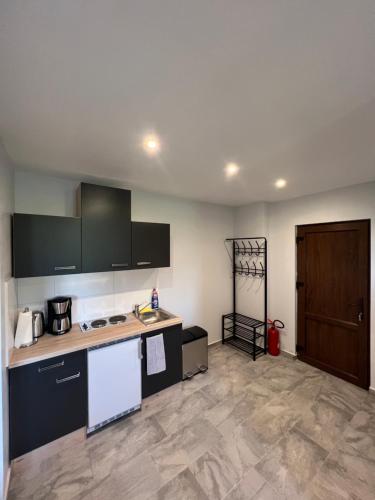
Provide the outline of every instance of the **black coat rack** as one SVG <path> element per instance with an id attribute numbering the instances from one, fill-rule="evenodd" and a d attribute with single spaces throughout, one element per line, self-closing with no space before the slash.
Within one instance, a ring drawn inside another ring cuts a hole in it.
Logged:
<path id="1" fill-rule="evenodd" d="M 251 355 L 254 361 L 259 355 L 266 354 L 267 350 L 267 239 L 264 237 L 249 237 L 247 238 L 236 238 L 226 239 L 225 243 L 232 260 L 233 288 L 233 312 L 222 316 L 222 344 L 227 343 Z M 264 319 L 255 319 L 236 312 L 236 276 L 243 276 L 256 279 L 261 279 L 264 290 Z"/>

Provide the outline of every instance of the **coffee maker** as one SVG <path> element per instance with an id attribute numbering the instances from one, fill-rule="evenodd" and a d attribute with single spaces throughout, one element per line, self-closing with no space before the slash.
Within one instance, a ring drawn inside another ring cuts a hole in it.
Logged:
<path id="1" fill-rule="evenodd" d="M 52 299 L 48 300 L 48 332 L 55 335 L 61 335 L 66 333 L 70 331 L 71 327 L 71 309 L 72 301 L 70 297 L 59 296 Z"/>

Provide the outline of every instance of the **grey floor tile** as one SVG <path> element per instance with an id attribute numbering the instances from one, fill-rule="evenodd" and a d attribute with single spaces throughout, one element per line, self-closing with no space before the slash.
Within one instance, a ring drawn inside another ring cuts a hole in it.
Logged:
<path id="1" fill-rule="evenodd" d="M 170 480 L 181 472 L 215 444 L 222 437 L 217 430 L 210 422 L 202 418 L 194 419 L 194 420 L 182 429 L 173 434 L 168 436 L 156 445 L 151 448 L 150 453 L 158 468 L 161 478 L 163 484 Z"/>
<path id="2" fill-rule="evenodd" d="M 312 406 L 307 408 L 303 415 L 296 424 L 296 427 L 322 447 L 329 451 L 334 447 L 343 434 L 349 423 L 348 415 L 346 411 L 323 400 L 317 400 Z"/>
<path id="3" fill-rule="evenodd" d="M 327 452 L 321 447 L 298 431 L 293 429 L 278 442 L 256 466 L 257 471 L 271 484 L 279 491 L 288 498 L 301 498 L 301 497 L 318 471 L 320 466 L 327 456 Z"/>
<path id="4" fill-rule="evenodd" d="M 318 498 L 323 500 L 327 499 L 338 500 L 346 499 L 367 500 L 373 500 L 375 495 L 375 462 L 370 460 L 345 442 L 341 442 L 330 454 L 313 481 L 311 490 Z"/>
<path id="5" fill-rule="evenodd" d="M 154 415 L 157 421 L 166 433 L 167 434 L 173 434 L 193 420 L 195 418 L 199 416 L 205 411 L 215 405 L 214 402 L 206 395 L 206 391 L 198 390 L 192 394 L 179 399 L 170 404 Z"/>
<path id="6" fill-rule="evenodd" d="M 237 470 L 222 446 L 215 446 L 209 451 L 205 453 L 195 462 L 189 467 L 198 482 L 210 500 L 221 500 L 235 485 L 241 478 L 239 471 Z"/>
<path id="7" fill-rule="evenodd" d="M 208 498 L 195 478 L 189 469 L 185 469 L 173 479 L 163 486 L 159 491 L 157 497 L 158 500 L 206 500 Z"/>
<path id="8" fill-rule="evenodd" d="M 265 485 L 265 480 L 253 467 L 247 471 L 247 472 L 237 485 L 225 496 L 225 500 L 246 500 L 254 498 L 255 494 Z"/>

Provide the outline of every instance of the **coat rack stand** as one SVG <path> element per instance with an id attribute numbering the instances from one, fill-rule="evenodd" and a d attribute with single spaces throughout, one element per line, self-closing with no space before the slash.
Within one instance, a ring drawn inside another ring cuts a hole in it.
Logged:
<path id="1" fill-rule="evenodd" d="M 233 288 L 233 312 L 222 316 L 222 343 L 229 344 L 236 348 L 246 352 L 251 355 L 254 361 L 260 356 L 267 353 L 267 241 L 265 237 L 250 237 L 246 238 L 238 238 L 226 239 L 225 243 L 232 260 Z M 261 279 L 264 290 L 264 318 L 261 320 L 252 318 L 236 312 L 236 276 L 242 276 L 254 279 Z"/>

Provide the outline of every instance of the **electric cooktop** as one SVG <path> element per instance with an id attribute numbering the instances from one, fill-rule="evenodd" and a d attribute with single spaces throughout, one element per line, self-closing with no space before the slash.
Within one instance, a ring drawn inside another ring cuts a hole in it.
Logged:
<path id="1" fill-rule="evenodd" d="M 120 315 L 115 315 L 103 318 L 100 318 L 93 320 L 84 321 L 79 323 L 81 331 L 84 332 L 90 331 L 124 323 L 127 319 L 125 314 L 118 314 Z"/>

